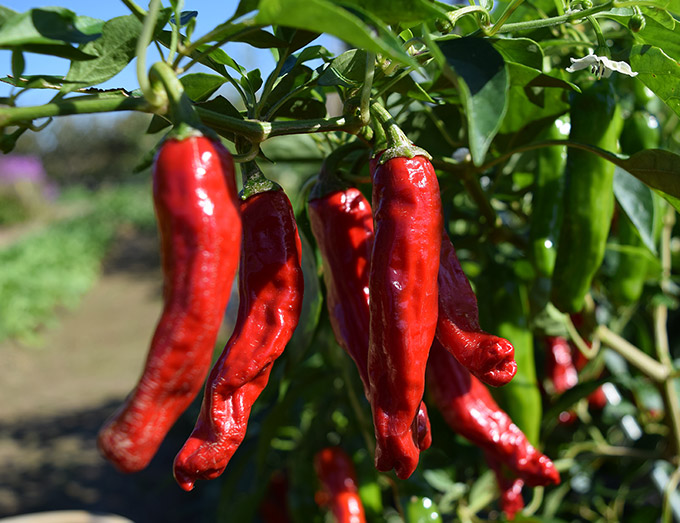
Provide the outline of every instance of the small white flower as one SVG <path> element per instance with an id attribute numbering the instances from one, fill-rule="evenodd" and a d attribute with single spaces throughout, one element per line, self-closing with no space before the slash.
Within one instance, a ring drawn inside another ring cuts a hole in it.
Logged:
<path id="1" fill-rule="evenodd" d="M 593 74 L 596 74 L 598 78 L 611 76 L 612 72 L 617 72 L 634 77 L 639 73 L 633 71 L 628 63 L 621 61 L 613 61 L 604 56 L 598 56 L 592 53 L 580 59 L 570 58 L 572 65 L 565 70 L 568 72 L 574 72 L 582 69 L 589 68 Z"/>

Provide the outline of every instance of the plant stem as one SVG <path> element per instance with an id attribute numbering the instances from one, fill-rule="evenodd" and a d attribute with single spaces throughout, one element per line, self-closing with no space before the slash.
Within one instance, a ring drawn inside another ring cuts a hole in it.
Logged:
<path id="1" fill-rule="evenodd" d="M 670 374 L 669 368 L 655 360 L 623 338 L 613 332 L 604 325 L 600 325 L 595 331 L 595 335 L 599 337 L 604 344 L 619 354 L 649 377 L 657 382 L 662 383 L 666 381 Z"/>
<path id="2" fill-rule="evenodd" d="M 671 522 L 672 520 L 671 513 L 672 507 L 670 498 L 678 492 L 676 490 L 680 481 L 680 467 L 678 467 L 672 474 L 669 479 L 668 483 L 664 489 L 663 495 L 662 514 L 662 521 L 667 522 Z"/>
<path id="3" fill-rule="evenodd" d="M 153 37 L 153 33 L 160 8 L 160 0 L 150 0 L 149 9 L 144 20 L 143 28 L 137 43 L 136 53 L 137 61 L 137 76 L 141 91 L 150 104 L 156 107 L 160 107 L 164 102 L 163 98 L 152 87 L 147 73 L 146 62 L 147 49 L 151 42 Z"/>
<path id="4" fill-rule="evenodd" d="M 154 112 L 154 109 L 145 98 L 139 97 L 119 96 L 121 97 L 101 98 L 82 97 L 75 99 L 71 98 L 49 103 L 39 106 L 15 107 L 0 107 L 0 128 L 12 125 L 23 124 L 41 118 L 79 114 L 89 114 L 132 110 L 144 112 Z"/>
<path id="5" fill-rule="evenodd" d="M 284 64 L 288 56 L 288 48 L 287 48 L 280 51 L 279 58 L 274 69 L 267 78 L 262 91 L 260 99 L 254 110 L 254 114 L 252 116 L 255 118 L 259 118 L 262 110 L 273 88 L 274 84 L 278 78 Z"/>
<path id="6" fill-rule="evenodd" d="M 360 118 L 363 126 L 370 124 L 370 111 L 371 93 L 375 69 L 375 62 L 376 56 L 374 52 L 367 52 L 366 55 L 365 79 L 362 87 L 360 99 Z"/>
<path id="7" fill-rule="evenodd" d="M 506 9 L 503 13 L 498 20 L 487 33 L 487 36 L 492 36 L 496 34 L 501 28 L 509 18 L 516 9 L 522 4 L 524 0 L 514 0 Z"/>
<path id="8" fill-rule="evenodd" d="M 662 365 L 666 368 L 669 374 L 662 387 L 662 395 L 669 418 L 673 436 L 676 456 L 680 451 L 680 402 L 677 395 L 674 380 L 672 376 L 673 367 L 670 352 L 667 328 L 668 308 L 664 303 L 659 303 L 654 309 L 654 321 L 655 343 L 657 356 Z M 667 294 L 669 286 L 671 273 L 671 246 L 672 230 L 675 223 L 675 210 L 669 205 L 664 219 L 661 240 L 661 263 L 662 267 L 661 286 L 663 292 Z"/>
<path id="9" fill-rule="evenodd" d="M 123 4 L 125 4 L 128 8 L 140 21 L 144 22 L 147 12 L 139 6 L 132 0 L 121 0 Z"/>
<path id="10" fill-rule="evenodd" d="M 577 19 L 582 19 L 586 17 L 609 9 L 614 6 L 614 0 L 608 0 L 607 2 L 591 8 L 555 17 L 539 20 L 506 24 L 496 32 L 496 34 L 512 32 L 530 31 L 531 30 L 559 25 Z"/>
<path id="11" fill-rule="evenodd" d="M 254 143 L 260 143 L 271 137 L 294 134 L 342 131 L 355 135 L 361 128 L 361 123 L 357 118 L 343 117 L 320 119 L 273 122 L 236 118 L 196 106 L 197 112 L 204 123 L 216 130 L 237 134 Z M 12 125 L 23 124 L 39 118 L 80 114 L 90 114 L 131 110 L 150 113 L 154 113 L 159 110 L 142 97 L 119 96 L 107 98 L 84 96 L 73 98 L 69 98 L 39 106 L 19 107 L 0 107 L 0 128 Z"/>

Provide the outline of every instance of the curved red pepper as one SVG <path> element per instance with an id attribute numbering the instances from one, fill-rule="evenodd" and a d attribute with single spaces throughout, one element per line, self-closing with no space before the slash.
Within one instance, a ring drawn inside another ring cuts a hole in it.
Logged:
<path id="1" fill-rule="evenodd" d="M 546 336 L 545 341 L 548 350 L 546 352 L 546 374 L 556 394 L 560 394 L 574 387 L 578 382 L 578 373 L 572 359 L 572 351 L 567 339 L 559 336 Z"/>
<path id="2" fill-rule="evenodd" d="M 512 421 L 506 413 L 499 408 L 486 387 L 463 367 L 435 340 L 431 350 L 427 370 L 428 385 L 431 395 L 448 425 L 456 432 L 480 447 L 489 456 L 496 461 L 505 465 L 530 486 L 556 484 L 560 482 L 559 475 L 551 460 L 533 447 L 522 432 Z"/>
<path id="3" fill-rule="evenodd" d="M 356 187 L 331 192 L 324 196 L 310 199 L 308 209 L 311 228 L 319 248 L 323 262 L 323 272 L 327 293 L 326 299 L 333 331 L 338 342 L 354 361 L 364 387 L 367 399 L 370 393 L 367 364 L 369 337 L 369 269 L 373 238 L 373 218 L 370 204 Z M 418 413 L 418 443 L 420 450 L 426 450 L 431 444 L 430 426 L 425 404 L 421 403 Z"/>
<path id="4" fill-rule="evenodd" d="M 98 445 L 102 453 L 122 471 L 131 472 L 143 469 L 153 457 L 169 429 L 190 404 L 199 391 L 208 372 L 218 332 L 228 300 L 238 261 L 241 228 L 233 162 L 229 153 L 221 144 L 203 136 L 194 136 L 183 140 L 168 139 L 161 147 L 155 161 L 153 175 L 153 195 L 160 235 L 164 281 L 164 308 L 152 340 L 143 373 L 136 387 L 123 405 L 105 424 L 99 433 Z"/>
<path id="5" fill-rule="evenodd" d="M 513 520 L 518 512 L 524 508 L 524 500 L 522 496 L 522 490 L 524 486 L 524 482 L 521 478 L 515 477 L 511 472 L 507 471 L 503 464 L 499 462 L 492 456 L 486 454 L 487 463 L 494 473 L 500 493 L 500 506 L 505 515 L 508 520 Z"/>
<path id="6" fill-rule="evenodd" d="M 297 325 L 301 311 L 304 284 L 301 266 L 301 246 L 294 215 L 289 201 L 283 190 L 260 192 L 241 203 L 243 234 L 239 275 L 239 310 L 234 330 L 220 357 L 214 366 L 207 382 L 201 410 L 193 432 L 176 457 L 174 464 L 175 479 L 184 490 L 191 490 L 196 479 L 213 479 L 223 472 L 232 456 L 244 439 L 251 407 L 266 385 L 275 359 L 279 357 Z"/>
<path id="7" fill-rule="evenodd" d="M 508 340 L 484 332 L 479 325 L 479 315 L 476 297 L 458 261 L 453 244 L 445 232 L 442 237 L 441 258 L 438 278 L 439 290 L 439 314 L 437 326 L 437 337 L 443 346 L 468 370 L 479 379 L 492 386 L 500 386 L 509 382 L 517 371 L 517 365 L 514 359 L 514 348 Z"/>
<path id="8" fill-rule="evenodd" d="M 419 455 L 417 440 L 417 415 L 424 391 L 425 368 L 430 347 L 436 331 L 438 311 L 437 276 L 439 269 L 442 223 L 441 204 L 438 182 L 432 165 L 426 157 L 417 155 L 413 158 L 394 157 L 372 170 L 375 233 L 369 278 L 370 302 L 370 319 L 368 368 L 376 443 L 375 463 L 378 470 L 385 471 L 395 468 L 398 477 L 404 479 L 410 476 L 417 466 Z"/>
<path id="9" fill-rule="evenodd" d="M 365 523 L 364 509 L 357 490 L 355 469 L 352 462 L 348 455 L 339 447 L 329 447 L 321 450 L 315 455 L 314 466 L 322 488 L 315 496 L 316 503 L 321 506 L 329 506 L 337 523 Z"/>

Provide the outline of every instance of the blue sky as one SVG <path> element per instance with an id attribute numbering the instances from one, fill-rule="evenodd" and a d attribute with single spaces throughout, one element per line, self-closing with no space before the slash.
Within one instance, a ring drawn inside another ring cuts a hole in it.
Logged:
<path id="1" fill-rule="evenodd" d="M 0 0 L 0 4 L 20 12 L 33 8 L 57 5 L 71 10 L 78 14 L 106 20 L 114 17 L 131 14 L 122 2 L 115 0 L 55 0 L 51 1 L 33 0 Z M 198 10 L 197 25 L 194 34 L 197 38 L 230 17 L 238 4 L 238 0 L 185 0 L 184 10 Z M 269 50 L 254 49 L 244 44 L 230 43 L 224 49 L 230 56 L 247 69 L 260 68 L 264 76 L 272 70 L 274 63 Z M 66 75 L 70 63 L 63 59 L 35 54 L 25 54 L 26 66 L 25 75 L 37 74 Z M 139 86 L 136 77 L 135 60 L 129 66 L 115 77 L 97 87 L 106 88 L 122 87 L 130 90 Z M 53 96 L 55 92 L 28 92 L 19 97 L 20 105 L 37 105 L 45 102 Z M 11 74 L 11 55 L 9 51 L 0 51 L 0 64 L 2 77 Z M 149 65 L 159 58 L 154 48 L 150 46 L 147 61 Z M 0 82 L 0 96 L 7 96 L 12 89 L 9 85 Z M 314 42 L 333 48 L 335 42 L 327 37 Z M 136 0 L 140 6 L 147 8 L 148 0 Z M 192 72 L 204 70 L 197 67 Z M 164 0 L 163 4 L 167 6 L 169 2 Z"/>

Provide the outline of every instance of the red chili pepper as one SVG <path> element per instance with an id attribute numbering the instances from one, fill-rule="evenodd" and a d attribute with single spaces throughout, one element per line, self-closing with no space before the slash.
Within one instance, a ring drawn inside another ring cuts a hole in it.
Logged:
<path id="1" fill-rule="evenodd" d="M 311 228 L 320 250 L 324 269 L 323 273 L 327 291 L 326 299 L 331 323 L 337 341 L 354 361 L 363 384 L 366 398 L 370 393 L 367 365 L 369 338 L 369 273 L 370 259 L 373 242 L 373 219 L 370 204 L 357 188 L 348 188 L 340 190 L 334 190 L 323 196 L 313 193 L 309 201 L 308 209 Z M 418 413 L 418 443 L 420 450 L 426 450 L 431 444 L 430 426 L 425 404 L 421 403 Z"/>
<path id="2" fill-rule="evenodd" d="M 223 472 L 232 456 L 244 439 L 251 407 L 266 385 L 274 360 L 279 357 L 292 335 L 300 316 L 303 293 L 303 274 L 301 268 L 301 246 L 292 208 L 284 192 L 280 190 L 268 190 L 249 197 L 241 204 L 243 231 L 239 277 L 239 310 L 234 330 L 220 357 L 214 366 L 206 384 L 202 407 L 193 432 L 174 460 L 175 479 L 184 490 L 191 490 L 196 479 L 214 479 Z"/>
<path id="3" fill-rule="evenodd" d="M 555 393 L 560 394 L 574 387 L 578 382 L 578 372 L 572 360 L 572 352 L 568 340 L 562 337 L 556 336 L 545 336 L 545 342 L 548 350 L 546 352 L 546 375 Z"/>
<path id="4" fill-rule="evenodd" d="M 501 463 L 497 461 L 491 456 L 487 454 L 486 459 L 496 478 L 500 493 L 500 506 L 505 515 L 508 520 L 513 520 L 518 512 L 524 508 L 524 500 L 522 496 L 522 490 L 524 486 L 524 480 L 515 476 Z"/>
<path id="5" fill-rule="evenodd" d="M 321 450 L 315 455 L 314 466 L 322 488 L 314 497 L 319 506 L 329 506 L 337 523 L 362 523 L 366 522 L 363 506 L 357 490 L 355 469 L 350 458 L 340 447 L 329 447 Z"/>
<path id="6" fill-rule="evenodd" d="M 596 410 L 602 410 L 606 406 L 608 402 L 602 386 L 600 386 L 587 396 L 589 407 L 590 407 Z M 582 370 L 588 362 L 588 359 L 577 349 L 573 351 L 573 358 L 575 367 L 577 371 Z M 592 344 L 592 342 L 585 340 L 586 344 L 589 348 Z"/>
<path id="7" fill-rule="evenodd" d="M 517 365 L 514 359 L 514 348 L 508 340 L 484 332 L 479 325 L 479 315 L 476 297 L 458 261 L 454 247 L 448 236 L 445 232 L 442 237 L 441 258 L 438 278 L 439 290 L 439 314 L 437 326 L 437 337 L 443 346 L 468 370 L 475 376 L 486 383 L 496 387 L 508 383 L 517 372 Z"/>
<path id="8" fill-rule="evenodd" d="M 261 518 L 264 523 L 291 523 L 288 504 L 288 480 L 285 474 L 281 471 L 275 471 L 271 477 L 265 495 L 260 504 L 258 512 Z"/>
<path id="9" fill-rule="evenodd" d="M 402 479 L 409 477 L 417 466 L 419 455 L 417 440 L 417 415 L 424 391 L 424 377 L 428 354 L 436 331 L 438 311 L 437 277 L 439 266 L 442 226 L 441 204 L 438 182 L 432 164 L 425 156 L 406 157 L 394 156 L 388 148 L 372 172 L 375 233 L 369 278 L 370 318 L 368 369 L 376 442 L 375 464 L 378 470 L 385 471 L 395 468 L 397 476 Z"/>
<path id="10" fill-rule="evenodd" d="M 155 161 L 153 175 L 153 195 L 160 235 L 164 281 L 164 308 L 152 340 L 143 373 L 136 387 L 123 405 L 106 423 L 99 433 L 98 445 L 102 453 L 122 471 L 133 472 L 143 469 L 153 457 L 169 429 L 190 404 L 199 391 L 208 372 L 218 332 L 228 300 L 239 257 L 239 242 L 241 227 L 233 163 L 230 154 L 220 143 L 203 136 L 194 136 L 181 140 L 169 139 L 162 145 Z"/>
<path id="11" fill-rule="evenodd" d="M 499 408 L 486 387 L 463 367 L 435 340 L 432 346 L 427 369 L 428 387 L 434 400 L 448 425 L 455 431 L 478 446 L 494 460 L 506 466 L 529 486 L 556 484 L 560 482 L 559 475 L 551 460 L 532 446 L 522 431 L 516 426 L 505 412 Z"/>

